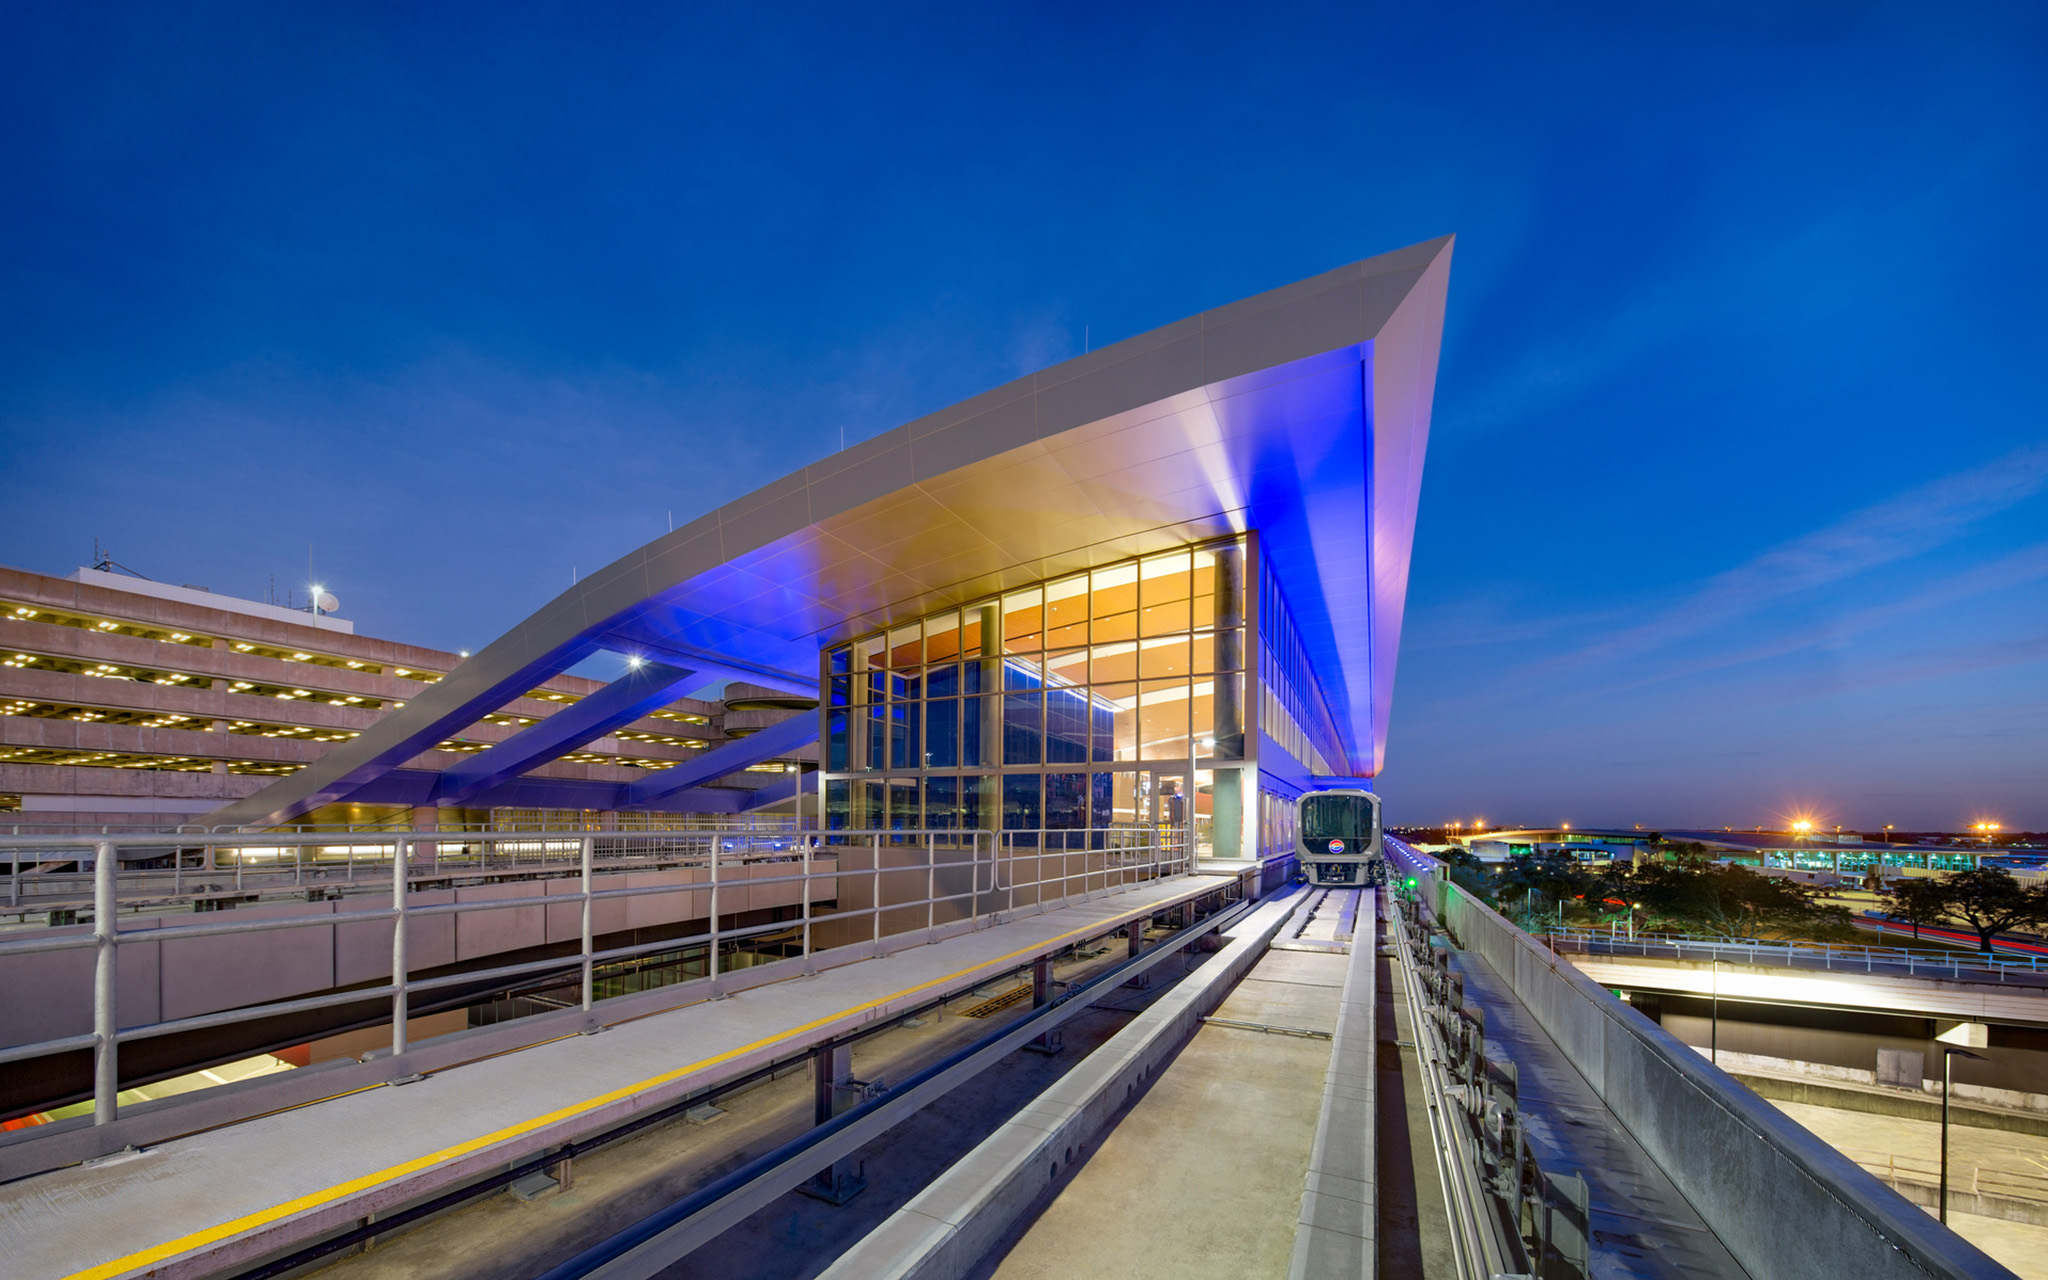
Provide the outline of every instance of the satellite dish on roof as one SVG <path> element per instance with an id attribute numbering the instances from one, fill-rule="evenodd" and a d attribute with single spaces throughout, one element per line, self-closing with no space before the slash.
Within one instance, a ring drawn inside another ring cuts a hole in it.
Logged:
<path id="1" fill-rule="evenodd" d="M 322 592 L 316 596 L 316 604 L 319 611 L 324 614 L 331 614 L 338 610 L 339 602 L 337 598 L 330 593 Z"/>

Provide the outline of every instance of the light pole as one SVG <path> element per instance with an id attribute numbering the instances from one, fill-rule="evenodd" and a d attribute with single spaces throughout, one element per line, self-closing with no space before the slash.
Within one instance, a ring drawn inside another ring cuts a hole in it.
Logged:
<path id="1" fill-rule="evenodd" d="M 1710 962 L 1712 1001 L 1710 1023 L 1710 1062 L 1718 1067 L 1718 957 L 1710 957 Z"/>
<path id="2" fill-rule="evenodd" d="M 1950 1094 L 1952 1090 L 1952 1062 L 1955 1055 L 1982 1061 L 1984 1057 L 1958 1047 L 1943 1045 L 1943 1081 L 1940 1144 L 1939 1220 L 1946 1226 L 1948 1218 Z"/>

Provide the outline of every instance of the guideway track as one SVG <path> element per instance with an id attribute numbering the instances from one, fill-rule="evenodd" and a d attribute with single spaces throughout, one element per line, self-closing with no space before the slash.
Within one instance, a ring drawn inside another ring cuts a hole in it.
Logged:
<path id="1" fill-rule="evenodd" d="M 988 1066 L 1085 1011 L 1092 1002 L 1145 972 L 1207 933 L 1229 927 L 1253 908 L 1246 902 L 1178 933 L 1024 1018 L 918 1073 L 883 1096 L 833 1119 L 544 1274 L 539 1280 L 628 1280 L 655 1275 L 834 1162 L 850 1156 L 886 1130 L 985 1070 Z"/>

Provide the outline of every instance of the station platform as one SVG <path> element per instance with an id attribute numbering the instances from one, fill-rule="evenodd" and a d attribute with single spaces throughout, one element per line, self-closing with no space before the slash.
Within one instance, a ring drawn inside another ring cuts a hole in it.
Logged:
<path id="1" fill-rule="evenodd" d="M 0 1186 L 0 1254 L 17 1280 L 96 1280 L 145 1275 L 171 1280 L 232 1269 L 599 1132 L 857 1029 L 972 987 L 1021 964 L 1219 889 L 1220 878 L 1198 874 L 1136 886 L 1123 892 L 614 1026 L 600 1035 L 574 1035 L 437 1072 L 401 1086 L 380 1086 Z"/>

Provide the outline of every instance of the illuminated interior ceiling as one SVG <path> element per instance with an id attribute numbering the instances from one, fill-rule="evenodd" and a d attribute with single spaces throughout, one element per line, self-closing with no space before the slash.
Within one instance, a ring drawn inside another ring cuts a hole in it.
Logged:
<path id="1" fill-rule="evenodd" d="M 814 695 L 819 648 L 831 640 L 1013 587 L 1210 537 L 1256 529 L 1295 613 L 1311 663 L 1337 717 L 1351 774 L 1369 777 L 1381 767 L 1451 257 L 1449 236 L 1353 264 L 1099 349 L 877 436 L 776 481 L 637 550 L 578 583 L 362 735 L 290 778 L 208 816 L 211 823 L 255 824 L 284 821 L 350 795 L 405 759 L 591 654 L 607 649 L 723 678 Z"/>

